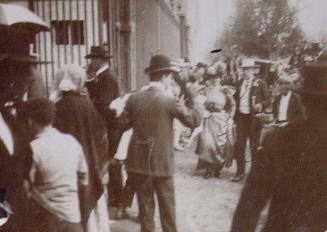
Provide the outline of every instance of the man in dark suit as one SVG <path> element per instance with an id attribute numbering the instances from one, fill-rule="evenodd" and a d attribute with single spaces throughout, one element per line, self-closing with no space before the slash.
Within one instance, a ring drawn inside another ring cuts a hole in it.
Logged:
<path id="1" fill-rule="evenodd" d="M 115 116 L 115 112 L 110 110 L 109 107 L 110 103 L 119 96 L 118 82 L 110 70 L 109 61 L 110 56 L 108 51 L 103 46 L 91 46 L 91 53 L 84 58 L 91 60 L 90 66 L 91 72 L 95 74 L 85 84 L 89 93 L 91 100 L 103 118 L 107 125 L 109 142 L 109 153 L 110 159 L 113 158 L 117 148 L 121 134 L 117 128 L 117 124 Z M 109 169 L 110 180 L 108 184 L 109 200 L 109 206 L 115 207 L 119 207 L 121 203 L 121 199 L 123 188 L 121 165 L 112 165 Z"/>
<path id="2" fill-rule="evenodd" d="M 164 232 L 176 232 L 175 205 L 173 175 L 174 171 L 173 144 L 173 119 L 176 118 L 188 127 L 195 128 L 200 124 L 201 119 L 199 113 L 193 109 L 187 107 L 176 99 L 165 90 L 175 83 L 171 73 L 175 71 L 171 66 L 169 58 L 162 55 L 156 55 L 151 58 L 150 65 L 144 72 L 150 76 L 149 89 L 134 93 L 130 96 L 127 102 L 123 113 L 120 118 L 120 124 L 126 129 L 133 128 L 133 135 L 131 139 L 126 162 L 126 167 L 131 186 L 135 189 L 138 195 L 141 227 L 141 232 L 153 232 L 155 228 L 154 221 L 154 194 L 156 193 L 158 200 L 160 211 L 162 228 Z"/>
<path id="3" fill-rule="evenodd" d="M 274 121 L 282 126 L 292 123 L 305 117 L 305 110 L 300 95 L 291 90 L 291 86 L 294 84 L 294 80 L 288 76 L 281 76 L 278 80 L 280 95 L 276 97 L 273 106 Z"/>
<path id="4" fill-rule="evenodd" d="M 261 211 L 270 200 L 269 212 L 263 232 L 325 232 L 327 228 L 327 174 L 326 170 L 327 164 L 326 152 L 327 148 L 327 113 L 326 109 L 327 95 L 327 63 L 316 63 L 310 62 L 305 65 L 303 72 L 303 84 L 299 89 L 306 111 L 306 119 L 298 120 L 284 127 L 275 127 L 263 140 L 262 149 L 258 150 L 258 164 L 251 170 L 244 187 L 241 197 L 234 215 L 231 232 L 255 232 Z"/>
<path id="5" fill-rule="evenodd" d="M 236 143 L 235 156 L 237 163 L 237 173 L 231 180 L 235 182 L 242 180 L 245 174 L 245 151 L 247 139 L 249 138 L 253 164 L 255 163 L 255 158 L 252 151 L 258 146 L 258 143 L 262 126 L 260 120 L 255 116 L 258 114 L 263 112 L 270 103 L 269 94 L 265 81 L 257 78 L 256 76 L 259 71 L 259 66 L 255 64 L 254 60 L 248 59 L 243 61 L 242 67 L 244 78 L 237 83 L 235 96 L 237 109 L 236 112 L 235 117 L 237 136 Z"/>

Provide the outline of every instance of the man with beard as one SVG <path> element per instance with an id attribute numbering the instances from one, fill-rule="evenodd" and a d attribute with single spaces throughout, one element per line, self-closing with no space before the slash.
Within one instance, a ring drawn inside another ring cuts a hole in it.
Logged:
<path id="1" fill-rule="evenodd" d="M 110 103 L 119 96 L 118 82 L 110 70 L 109 61 L 110 56 L 108 51 L 102 46 L 91 46 L 91 52 L 85 58 L 91 60 L 89 68 L 89 73 L 94 73 L 94 76 L 87 80 L 85 84 L 93 103 L 106 123 L 108 131 L 109 147 L 109 153 L 110 159 L 112 159 L 116 151 L 119 141 L 121 135 L 120 131 L 116 127 L 117 124 L 115 116 L 115 112 L 109 109 Z M 109 207 L 119 207 L 121 203 L 121 199 L 123 188 L 121 166 L 118 164 L 109 166 L 109 171 L 110 179 L 108 184 L 109 200 Z"/>

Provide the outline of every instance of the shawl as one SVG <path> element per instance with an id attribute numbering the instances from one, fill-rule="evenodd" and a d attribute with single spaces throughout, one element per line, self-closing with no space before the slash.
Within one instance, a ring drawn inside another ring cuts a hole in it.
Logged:
<path id="1" fill-rule="evenodd" d="M 90 213 L 96 204 L 97 201 L 103 193 L 104 189 L 102 182 L 102 178 L 107 172 L 109 163 L 108 148 L 108 142 L 106 128 L 105 124 L 90 100 L 87 95 L 83 95 L 72 91 L 68 92 L 63 92 L 62 97 L 56 104 L 57 111 L 54 126 L 63 133 L 67 133 L 72 135 L 79 141 L 83 148 L 89 168 L 89 184 L 82 197 L 81 202 L 82 220 L 87 220 Z"/>

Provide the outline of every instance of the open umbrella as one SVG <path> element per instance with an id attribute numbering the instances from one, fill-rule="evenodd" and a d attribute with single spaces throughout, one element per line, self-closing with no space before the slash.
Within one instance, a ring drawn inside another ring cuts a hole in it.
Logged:
<path id="1" fill-rule="evenodd" d="M 34 34 L 41 31 L 45 31 L 49 29 L 49 25 L 43 21 L 40 17 L 26 8 L 17 5 L 5 4 L 1 3 L 0 6 L 0 27 L 3 27 L 10 30 L 12 32 L 17 31 L 27 30 Z"/>

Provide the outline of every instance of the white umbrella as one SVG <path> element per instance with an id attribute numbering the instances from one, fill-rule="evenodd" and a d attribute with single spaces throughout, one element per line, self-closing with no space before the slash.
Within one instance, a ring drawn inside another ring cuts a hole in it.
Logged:
<path id="1" fill-rule="evenodd" d="M 28 30 L 32 30 L 33 35 L 34 34 L 41 31 L 45 31 L 49 29 L 49 25 L 45 22 L 41 18 L 31 11 L 21 6 L 1 3 L 0 6 L 0 25 L 7 27 L 9 27 L 9 29 L 22 30 L 26 29 Z"/>

